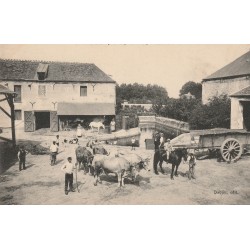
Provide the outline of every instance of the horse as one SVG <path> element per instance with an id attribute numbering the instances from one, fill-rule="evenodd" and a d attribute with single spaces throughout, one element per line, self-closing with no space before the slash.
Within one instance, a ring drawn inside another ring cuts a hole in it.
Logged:
<path id="1" fill-rule="evenodd" d="M 102 122 L 97 122 L 91 121 L 93 122 L 90 122 L 89 126 L 90 126 L 93 133 L 94 128 L 97 128 L 98 130 L 98 134 L 100 129 L 101 128 L 105 129 L 105 127 Z"/>
<path id="2" fill-rule="evenodd" d="M 178 177 L 178 173 L 177 173 L 179 165 L 180 165 L 182 158 L 184 158 L 184 161 L 187 161 L 188 152 L 186 148 L 178 148 L 176 149 L 170 153 L 169 158 L 169 160 L 167 160 L 167 155 L 162 152 L 161 150 L 156 150 L 154 156 L 153 163 L 155 174 L 159 175 L 157 168 L 158 162 L 162 173 L 164 173 L 162 166 L 163 161 L 165 161 L 167 163 L 171 163 L 172 165 L 171 177 L 172 181 L 174 179 L 173 175 L 174 175 L 177 177 Z M 174 173 L 175 171 L 175 174 Z"/>

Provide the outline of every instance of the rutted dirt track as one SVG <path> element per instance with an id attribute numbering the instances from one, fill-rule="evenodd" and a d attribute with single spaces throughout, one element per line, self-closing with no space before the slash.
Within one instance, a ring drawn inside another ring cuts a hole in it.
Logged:
<path id="1" fill-rule="evenodd" d="M 236 163 L 218 163 L 215 159 L 209 160 L 197 161 L 196 176 L 197 180 L 188 180 L 186 173 L 188 170 L 188 164 L 181 164 L 179 168 L 179 177 L 175 177 L 175 180 L 170 180 L 170 170 L 171 166 L 164 163 L 165 175 L 161 174 L 157 177 L 153 172 L 152 156 L 150 163 L 151 172 L 141 171 L 137 184 L 133 184 L 129 180 L 125 181 L 125 187 L 117 188 L 117 178 L 111 176 L 101 175 L 102 183 L 97 186 L 93 186 L 93 176 L 84 175 L 82 171 L 78 173 L 78 181 L 80 192 L 64 194 L 64 175 L 60 168 L 68 156 L 72 156 L 75 160 L 75 145 L 68 145 L 65 149 L 61 147 L 57 159 L 57 165 L 50 167 L 48 155 L 27 155 L 27 170 L 19 172 L 17 162 L 0 176 L 0 204 L 24 204 L 28 205 L 37 204 L 130 204 L 235 204 L 250 204 L 250 157 L 244 157 Z M 136 149 L 136 152 L 141 155 L 149 155 L 153 156 L 153 151 L 141 149 Z M 47 144 L 51 143 L 51 138 L 47 140 Z M 107 146 L 108 149 L 116 146 Z"/>

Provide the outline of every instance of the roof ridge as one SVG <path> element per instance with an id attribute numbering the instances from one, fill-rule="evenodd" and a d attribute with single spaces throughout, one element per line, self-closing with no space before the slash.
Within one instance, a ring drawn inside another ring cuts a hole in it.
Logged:
<path id="1" fill-rule="evenodd" d="M 213 73 L 203 79 L 203 81 L 209 80 L 226 78 L 230 77 L 237 77 L 241 76 L 250 75 L 249 65 L 248 65 L 250 61 L 250 51 L 247 51 L 247 52 L 228 63 Z M 239 65 L 241 65 L 240 69 L 239 66 Z"/>
<path id="2" fill-rule="evenodd" d="M 21 59 L 8 59 L 0 58 L 0 61 L 13 61 L 11 62 L 15 61 L 26 62 L 31 62 L 46 63 L 53 63 L 68 64 L 79 64 L 92 65 L 96 65 L 93 63 L 89 63 L 77 62 L 67 61 L 69 62 L 65 61 L 55 61 L 45 60 L 47 61 L 43 60 L 37 60 Z"/>

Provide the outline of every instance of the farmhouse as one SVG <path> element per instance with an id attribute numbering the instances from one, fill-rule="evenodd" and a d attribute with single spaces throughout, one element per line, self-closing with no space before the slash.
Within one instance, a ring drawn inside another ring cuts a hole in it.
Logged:
<path id="1" fill-rule="evenodd" d="M 110 120 L 114 117 L 115 113 L 116 96 L 115 89 L 115 81 L 106 74 L 94 64 L 82 63 L 59 62 L 43 61 L 15 60 L 8 60 L 0 59 L 0 84 L 1 84 L 18 94 L 14 99 L 15 117 L 16 126 L 23 126 L 25 132 L 33 131 L 42 128 L 50 128 L 51 131 L 57 131 L 71 125 L 77 126 L 76 122 L 84 124 L 96 119 L 104 121 Z M 0 127 L 10 127 L 9 121 L 5 117 L 0 114 L 0 118 L 1 122 Z"/>
<path id="2" fill-rule="evenodd" d="M 250 51 L 249 51 L 234 61 L 207 77 L 202 81 L 202 100 L 204 104 L 209 102 L 209 99 L 215 96 L 220 96 L 218 95 L 224 94 L 231 95 L 249 86 L 250 86 Z"/>

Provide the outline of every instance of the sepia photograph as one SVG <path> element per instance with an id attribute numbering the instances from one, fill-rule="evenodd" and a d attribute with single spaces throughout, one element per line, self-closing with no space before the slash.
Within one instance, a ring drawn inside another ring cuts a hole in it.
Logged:
<path id="1" fill-rule="evenodd" d="M 76 45 L 48 44 L 0 44 L 0 205 L 250 205 L 250 44 L 245 44 L 206 44 L 135 44 L 80 44 Z"/>
<path id="2" fill-rule="evenodd" d="M 167 249 L 249 249 L 248 235 L 250 192 L 250 36 L 248 31 L 249 3 L 244 0 L 233 2 L 225 1 L 169 0 L 139 1 L 92 0 L 58 1 L 45 0 L 41 2 L 9 0 L 1 3 L 0 27 L 0 178 L 1 248 L 6 249 L 80 249 Z"/>

